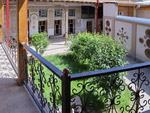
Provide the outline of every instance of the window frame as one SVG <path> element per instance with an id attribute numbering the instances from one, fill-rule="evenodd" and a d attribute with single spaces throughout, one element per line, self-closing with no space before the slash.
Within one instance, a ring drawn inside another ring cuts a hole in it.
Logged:
<path id="1" fill-rule="evenodd" d="M 47 18 L 48 16 L 48 10 L 46 9 L 39 9 L 39 17 L 42 18 Z M 45 14 L 44 15 L 44 13 L 45 13 Z"/>
<path id="2" fill-rule="evenodd" d="M 54 13 L 55 15 L 54 15 L 55 17 L 62 17 L 62 9 L 61 8 L 57 8 L 55 9 L 55 13 Z M 57 12 L 57 11 L 59 11 Z M 60 12 L 58 13 L 58 12 Z M 59 14 L 60 13 L 60 14 Z"/>
<path id="3" fill-rule="evenodd" d="M 75 19 L 69 19 L 68 20 L 68 34 L 75 34 Z M 74 29 L 73 30 L 73 32 L 70 32 L 70 28 Z M 74 25 L 72 26 L 74 27 L 70 27 L 70 24 Z M 72 20 L 74 22 L 70 23 L 71 20 Z"/>
<path id="4" fill-rule="evenodd" d="M 71 16 L 72 17 L 76 15 L 75 13 L 76 13 L 75 9 L 68 9 L 68 16 Z M 73 11 L 73 14 L 71 14 L 71 11 Z"/>
<path id="5" fill-rule="evenodd" d="M 95 8 L 91 6 L 82 6 L 81 9 L 81 18 L 84 19 L 91 19 L 95 18 Z"/>
<path id="6" fill-rule="evenodd" d="M 47 30 L 47 20 L 39 20 L 38 24 L 39 26 L 38 27 L 38 31 L 39 33 L 43 32 L 47 32 L 48 28 Z M 45 27 L 44 31 L 42 31 L 40 26 L 43 26 Z M 40 24 L 40 22 L 45 22 L 45 24 L 41 25 Z"/>

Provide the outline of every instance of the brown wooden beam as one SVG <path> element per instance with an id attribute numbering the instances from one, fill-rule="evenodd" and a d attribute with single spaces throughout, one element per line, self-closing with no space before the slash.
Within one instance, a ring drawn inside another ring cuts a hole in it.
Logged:
<path id="1" fill-rule="evenodd" d="M 26 65 L 24 61 L 26 60 L 24 60 L 25 58 L 24 53 L 25 51 L 22 45 L 21 44 L 21 43 L 25 43 L 27 44 L 28 31 L 27 16 L 27 12 L 28 0 L 17 0 L 17 23 L 18 21 L 17 26 L 17 34 L 18 44 L 17 42 L 18 46 L 18 84 L 21 85 L 22 85 L 24 79 L 25 81 L 26 77 L 26 74 L 24 72 L 25 69 L 23 68 L 27 67 L 24 65 Z"/>
<path id="2" fill-rule="evenodd" d="M 138 9 L 136 10 L 150 10 L 150 6 L 142 6 Z"/>
<path id="3" fill-rule="evenodd" d="M 125 7 L 135 7 L 137 5 L 135 4 L 118 4 L 118 6 Z"/>
<path id="4" fill-rule="evenodd" d="M 3 34 L 2 30 L 2 26 L 4 26 L 4 0 L 0 0 L 0 44 L 2 41 Z"/>

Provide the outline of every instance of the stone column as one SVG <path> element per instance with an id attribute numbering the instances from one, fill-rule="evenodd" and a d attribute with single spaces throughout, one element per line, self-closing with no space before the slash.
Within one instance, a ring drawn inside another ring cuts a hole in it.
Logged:
<path id="1" fill-rule="evenodd" d="M 65 12 L 65 43 L 67 43 L 68 35 L 68 7 L 66 7 Z"/>

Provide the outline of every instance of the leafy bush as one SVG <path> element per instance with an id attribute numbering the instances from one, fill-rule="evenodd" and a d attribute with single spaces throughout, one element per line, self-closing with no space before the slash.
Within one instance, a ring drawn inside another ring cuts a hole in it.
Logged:
<path id="1" fill-rule="evenodd" d="M 45 32 L 41 32 L 43 33 L 34 33 L 32 36 L 32 44 L 35 48 L 37 53 L 41 54 L 41 55 L 45 52 L 47 47 L 48 47 L 49 43 L 48 39 L 46 38 L 48 34 Z"/>
<path id="2" fill-rule="evenodd" d="M 91 34 L 86 32 L 84 33 L 80 33 L 76 36 L 75 37 L 71 36 L 72 45 L 70 46 L 70 50 L 72 51 L 74 55 L 80 62 L 81 63 L 86 64 L 90 67 L 89 68 L 90 71 L 99 70 L 117 67 L 123 66 L 127 64 L 128 62 L 125 61 L 124 58 L 127 54 L 127 52 L 122 48 L 123 46 L 120 40 L 113 40 L 110 36 L 106 36 L 97 34 Z M 119 89 L 120 82 L 121 82 L 119 78 L 125 74 L 126 73 L 117 73 L 119 74 L 114 74 L 98 77 L 94 78 L 93 83 L 99 88 L 103 88 L 112 87 L 113 90 L 116 91 Z"/>

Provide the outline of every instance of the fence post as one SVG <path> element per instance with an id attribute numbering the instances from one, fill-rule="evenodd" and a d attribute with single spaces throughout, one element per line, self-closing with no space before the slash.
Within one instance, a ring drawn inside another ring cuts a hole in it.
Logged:
<path id="1" fill-rule="evenodd" d="M 70 113 L 70 81 L 69 70 L 68 69 L 64 69 L 63 72 L 64 73 L 62 77 L 62 113 Z"/>

